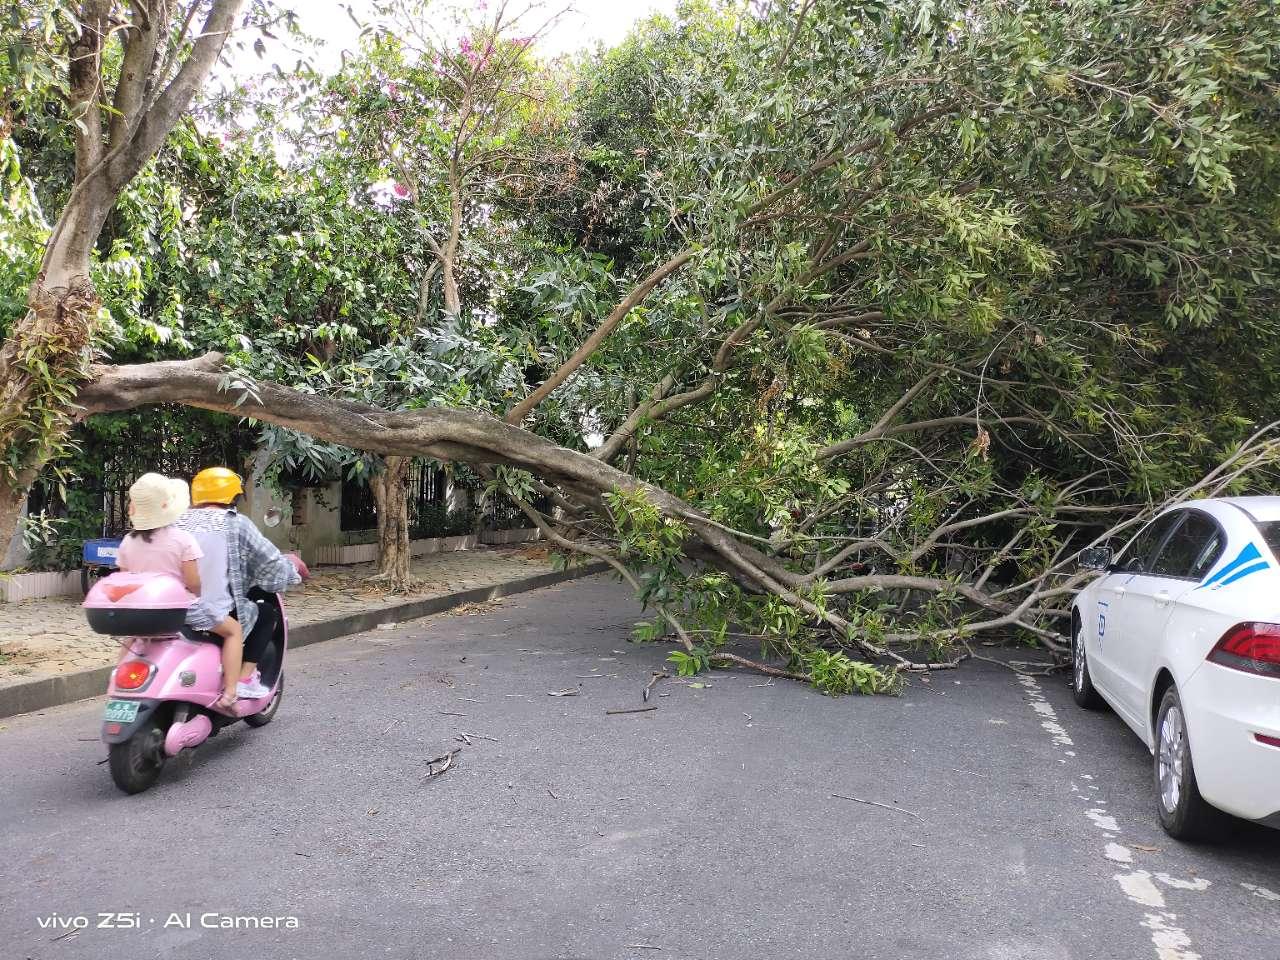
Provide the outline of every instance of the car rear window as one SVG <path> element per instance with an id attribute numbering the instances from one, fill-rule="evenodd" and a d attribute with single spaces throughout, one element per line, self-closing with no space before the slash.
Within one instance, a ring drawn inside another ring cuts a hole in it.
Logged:
<path id="1" fill-rule="evenodd" d="M 1276 556 L 1280 558 L 1280 521 L 1269 521 L 1258 523 L 1258 527 L 1267 545 Z"/>

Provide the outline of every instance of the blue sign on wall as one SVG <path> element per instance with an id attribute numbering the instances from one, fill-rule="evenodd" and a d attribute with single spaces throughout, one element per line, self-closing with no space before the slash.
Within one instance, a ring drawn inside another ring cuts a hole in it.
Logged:
<path id="1" fill-rule="evenodd" d="M 83 561 L 85 565 L 116 567 L 121 539 L 117 538 L 105 538 L 86 541 L 83 548 Z"/>

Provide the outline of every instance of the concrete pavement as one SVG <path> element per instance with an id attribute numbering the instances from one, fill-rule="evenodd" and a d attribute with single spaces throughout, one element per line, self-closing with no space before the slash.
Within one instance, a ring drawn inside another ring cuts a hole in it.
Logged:
<path id="1" fill-rule="evenodd" d="M 276 721 L 259 731 L 237 726 L 169 768 L 152 792 L 131 798 L 117 793 L 100 765 L 99 704 L 78 704 L 0 722 L 0 761 L 9 777 L 0 822 L 0 937 L 5 956 L 37 958 L 294 958 L 715 958 L 719 960 L 847 957 L 979 960 L 1223 960 L 1280 956 L 1280 833 L 1244 826 L 1217 847 L 1183 847 L 1161 834 L 1151 809 L 1147 752 L 1113 715 L 1076 712 L 1060 678 L 1022 680 L 1002 667 L 979 663 L 910 687 L 902 698 L 826 698 L 798 685 L 735 672 L 657 684 L 649 712 L 608 715 L 605 710 L 641 707 L 640 691 L 670 648 L 626 642 L 638 610 L 623 588 L 597 577 L 523 595 L 472 615 L 444 615 L 298 651 L 290 660 L 288 693 Z M 138 914 L 140 929 L 69 929 L 39 925 L 102 913 Z M 221 917 L 294 917 L 298 928 L 225 929 Z M 447 774 L 425 780 L 426 761 L 459 744 L 470 739 Z"/>

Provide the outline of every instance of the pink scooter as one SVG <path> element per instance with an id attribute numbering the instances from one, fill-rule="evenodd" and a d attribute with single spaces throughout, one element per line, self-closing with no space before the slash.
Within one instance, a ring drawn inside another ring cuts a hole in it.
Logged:
<path id="1" fill-rule="evenodd" d="M 266 726 L 278 711 L 284 688 L 283 660 L 287 646 L 287 621 L 278 595 L 252 590 L 249 598 L 264 606 L 271 604 L 278 610 L 277 626 L 259 662 L 260 675 L 270 694 L 258 700 L 241 699 L 228 711 L 214 707 L 222 688 L 221 652 L 218 644 L 183 626 L 188 607 L 194 598 L 177 578 L 166 574 L 134 574 L 117 572 L 96 582 L 83 602 L 90 625 L 98 633 L 129 638 L 121 643 L 125 650 L 110 680 L 101 738 L 108 744 L 110 773 L 116 785 L 127 794 L 143 792 L 156 782 L 166 760 L 187 748 L 194 748 L 223 728 L 242 719 L 253 728 Z"/>

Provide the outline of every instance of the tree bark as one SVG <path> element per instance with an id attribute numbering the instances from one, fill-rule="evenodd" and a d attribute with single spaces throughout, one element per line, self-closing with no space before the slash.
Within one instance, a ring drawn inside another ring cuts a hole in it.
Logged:
<path id="1" fill-rule="evenodd" d="M 392 592 L 405 592 L 412 586 L 413 580 L 410 567 L 411 558 L 409 532 L 407 476 L 411 460 L 405 457 L 392 456 L 385 458 L 384 468 L 370 479 L 377 509 L 377 529 L 379 552 L 375 579 L 385 582 Z"/>

